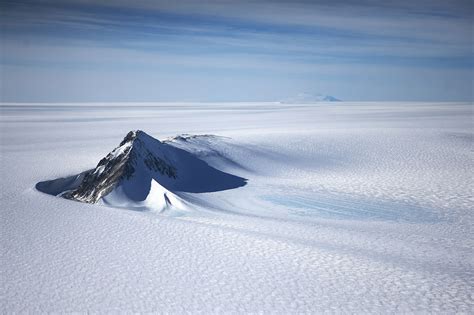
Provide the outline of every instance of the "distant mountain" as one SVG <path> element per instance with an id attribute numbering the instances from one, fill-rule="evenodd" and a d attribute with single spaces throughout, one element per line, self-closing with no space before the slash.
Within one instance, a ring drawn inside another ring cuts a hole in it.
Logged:
<path id="1" fill-rule="evenodd" d="M 306 104 L 322 102 L 335 102 L 342 101 L 330 95 L 315 94 L 309 93 L 300 93 L 294 97 L 281 101 L 280 103 L 293 104 Z"/>

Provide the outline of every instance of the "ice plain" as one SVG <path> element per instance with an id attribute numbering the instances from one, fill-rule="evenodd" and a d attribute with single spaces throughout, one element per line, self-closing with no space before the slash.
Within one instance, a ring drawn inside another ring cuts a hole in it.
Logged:
<path id="1" fill-rule="evenodd" d="M 312 104 L 247 103 L 167 103 L 1 104 L 1 240 L 2 250 L 1 305 L 3 313 L 30 312 L 199 312 L 203 313 L 256 312 L 280 313 L 351 312 L 363 313 L 398 312 L 474 312 L 473 195 L 473 105 L 469 103 L 369 103 L 339 102 Z M 176 146 L 193 153 L 213 167 L 249 180 L 245 186 L 220 192 L 180 194 L 189 207 L 159 213 L 75 202 L 45 194 L 35 189 L 37 182 L 78 174 L 95 166 L 99 160 L 114 148 L 130 130 L 140 129 L 160 140 L 169 139 Z M 171 139 L 181 134 L 205 136 Z"/>

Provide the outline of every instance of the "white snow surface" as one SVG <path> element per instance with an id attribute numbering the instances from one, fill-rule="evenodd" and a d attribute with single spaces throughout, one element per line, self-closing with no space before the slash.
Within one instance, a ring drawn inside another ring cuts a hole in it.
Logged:
<path id="1" fill-rule="evenodd" d="M 473 105 L 468 103 L 356 103 L 338 102 L 333 105 L 261 103 L 231 103 L 1 104 L 1 174 L 0 200 L 1 218 L 1 313 L 80 312 L 241 313 L 299 313 L 340 312 L 371 313 L 430 312 L 439 313 L 474 312 L 473 157 Z M 216 169 L 247 179 L 247 185 L 238 188 L 206 193 L 171 192 L 155 181 L 151 183 L 152 196 L 166 194 L 177 207 L 167 207 L 166 199 L 143 200 L 143 208 L 120 203 L 120 194 L 110 194 L 95 206 L 40 193 L 34 185 L 41 181 L 68 177 L 90 169 L 119 143 L 129 130 L 142 129 L 152 136 L 194 154 Z M 178 134 L 204 135 L 172 138 Z M 150 212 L 149 208 L 168 209 Z"/>
<path id="2" fill-rule="evenodd" d="M 103 205 L 107 205 L 113 207 L 122 208 L 132 210 L 158 212 L 162 213 L 162 212 L 170 210 L 179 211 L 185 211 L 189 209 L 189 206 L 179 197 L 165 188 L 152 178 L 149 191 L 146 196 L 146 198 L 142 201 L 131 200 L 123 190 L 124 189 L 122 185 L 120 185 L 111 192 L 102 198 L 99 203 Z"/>

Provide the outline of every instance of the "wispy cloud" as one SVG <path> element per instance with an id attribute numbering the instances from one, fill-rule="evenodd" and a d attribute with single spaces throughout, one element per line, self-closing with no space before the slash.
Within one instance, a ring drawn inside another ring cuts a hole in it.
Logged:
<path id="1" fill-rule="evenodd" d="M 339 77 L 342 90 L 348 77 L 354 77 L 354 69 L 377 69 L 380 77 L 386 68 L 386 75 L 391 75 L 390 68 L 415 78 L 420 71 L 430 71 L 440 76 L 448 75 L 456 81 L 472 79 L 472 5 L 470 1 L 412 1 L 408 3 L 363 1 L 326 2 L 270 1 L 180 1 L 176 3 L 167 1 L 97 1 L 75 0 L 71 1 L 4 1 L 0 3 L 2 34 L 2 65 L 12 71 L 17 67 L 28 68 L 50 68 L 75 70 L 96 68 L 103 72 L 126 71 L 163 71 L 178 77 L 201 71 L 205 75 L 220 72 L 216 78 L 227 71 L 235 76 L 259 76 L 263 81 L 268 79 L 268 73 L 281 76 L 300 77 L 287 86 L 289 94 L 296 84 L 307 86 L 319 80 L 315 76 L 329 74 Z M 334 94 L 363 99 L 368 92 L 363 90 L 350 94 L 333 87 Z M 459 88 L 450 95 L 461 95 L 459 99 L 469 99 L 473 95 L 460 83 Z M 424 91 L 426 98 L 437 98 L 437 91 L 427 92 L 420 81 L 420 91 Z M 194 90 L 192 86 L 182 86 L 183 89 Z M 229 99 L 236 96 L 229 92 Z M 8 96 L 15 92 L 5 91 Z M 273 97 L 277 92 L 267 96 Z"/>

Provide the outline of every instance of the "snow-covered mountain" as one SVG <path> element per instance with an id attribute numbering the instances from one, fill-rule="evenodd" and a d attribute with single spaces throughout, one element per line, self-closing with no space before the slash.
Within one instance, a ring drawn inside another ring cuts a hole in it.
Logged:
<path id="1" fill-rule="evenodd" d="M 88 203 L 96 203 L 100 201 L 112 206 L 161 210 L 172 206 L 182 208 L 186 202 L 179 196 L 179 192 L 192 192 L 196 193 L 217 191 L 239 187 L 245 185 L 245 179 L 223 172 L 212 167 L 191 153 L 166 142 L 161 142 L 142 131 L 130 131 L 118 146 L 99 162 L 97 166 L 93 169 L 67 179 L 61 179 L 45 182 L 40 185 L 43 191 L 49 191 L 53 194 L 57 194 L 65 198 Z"/>
<path id="2" fill-rule="evenodd" d="M 322 102 L 335 102 L 342 101 L 330 95 L 315 94 L 311 93 L 300 93 L 294 97 L 281 101 L 281 103 L 292 104 L 304 104 Z"/>

